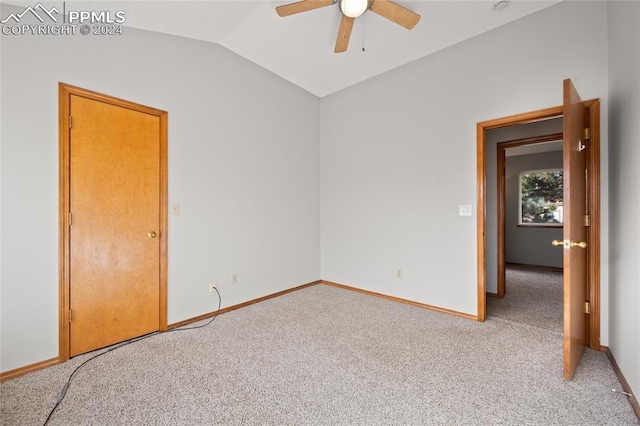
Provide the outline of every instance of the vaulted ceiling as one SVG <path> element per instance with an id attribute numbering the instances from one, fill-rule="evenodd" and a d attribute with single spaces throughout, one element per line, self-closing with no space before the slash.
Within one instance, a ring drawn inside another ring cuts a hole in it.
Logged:
<path id="1" fill-rule="evenodd" d="M 408 30 L 369 11 L 355 20 L 349 48 L 345 53 L 335 54 L 333 50 L 342 14 L 337 4 L 282 18 L 276 14 L 275 7 L 290 2 L 271 0 L 234 0 L 174 1 L 66 1 L 66 10 L 125 10 L 126 26 L 217 43 L 316 95 L 322 97 L 369 78 L 555 4 L 561 0 L 510 0 L 504 9 L 494 10 L 492 0 L 394 0 L 399 4 L 421 15 L 421 20 L 413 30 Z M 15 4 L 26 4 L 22 2 L 9 1 Z"/>

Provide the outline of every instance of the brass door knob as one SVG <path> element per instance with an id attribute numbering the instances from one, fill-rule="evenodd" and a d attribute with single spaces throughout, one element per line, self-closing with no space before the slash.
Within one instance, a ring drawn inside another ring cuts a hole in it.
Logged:
<path id="1" fill-rule="evenodd" d="M 155 238 L 156 238 L 157 234 L 155 231 L 152 231 L 147 234 L 148 238 L 152 239 Z"/>
<path id="2" fill-rule="evenodd" d="M 583 249 L 587 247 L 587 243 L 583 241 L 578 242 L 572 241 L 557 240 L 553 240 L 552 243 L 553 246 L 562 246 L 566 249 L 577 247 L 583 248 Z"/>

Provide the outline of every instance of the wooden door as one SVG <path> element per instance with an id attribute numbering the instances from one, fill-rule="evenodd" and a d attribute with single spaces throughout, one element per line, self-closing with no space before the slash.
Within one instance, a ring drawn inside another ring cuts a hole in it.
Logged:
<path id="1" fill-rule="evenodd" d="M 588 141 L 584 133 L 586 126 L 586 107 L 570 80 L 564 80 L 563 120 L 564 148 L 563 172 L 564 198 L 563 202 L 564 214 L 564 229 L 563 234 L 564 262 L 564 377 L 568 380 L 572 378 L 584 352 L 587 339 L 587 315 L 585 311 L 585 304 L 587 300 L 587 232 L 584 220 L 587 212 L 586 183 L 587 179 L 586 170 L 586 145 Z"/>
<path id="2" fill-rule="evenodd" d="M 142 111 L 125 102 L 81 92 L 76 95 L 72 89 L 64 95 L 68 111 L 68 202 L 66 264 L 68 307 L 69 355 L 73 356 L 162 329 L 166 328 L 166 291 L 163 286 L 166 249 L 164 235 L 166 224 L 164 210 L 166 186 L 164 168 L 165 116 L 154 111 Z"/>

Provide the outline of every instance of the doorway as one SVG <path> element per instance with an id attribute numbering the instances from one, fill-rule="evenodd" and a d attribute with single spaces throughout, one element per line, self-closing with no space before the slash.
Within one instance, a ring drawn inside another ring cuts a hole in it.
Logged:
<path id="1" fill-rule="evenodd" d="M 495 293 L 487 289 L 488 296 L 504 297 L 507 291 L 506 268 L 507 263 L 523 266 L 541 266 L 562 270 L 562 252 L 558 250 L 549 250 L 549 241 L 562 239 L 562 225 L 521 223 L 519 184 L 520 173 L 533 170 L 562 169 L 563 154 L 562 149 L 562 118 L 557 118 L 540 123 L 533 123 L 528 125 L 512 126 L 519 136 L 529 133 L 546 133 L 550 130 L 559 130 L 559 133 L 545 134 L 497 143 L 496 180 L 497 210 L 495 214 L 497 218 L 497 288 Z M 489 187 L 486 192 L 491 193 L 493 188 Z M 503 129 L 511 130 L 511 126 Z M 487 213 L 492 216 L 491 209 Z M 492 139 L 489 135 L 488 142 Z"/>
<path id="2" fill-rule="evenodd" d="M 495 184 L 487 186 L 487 197 L 498 199 L 494 206 L 487 206 L 487 215 L 490 220 L 497 218 L 497 261 L 488 256 L 487 264 L 497 263 L 497 275 L 487 287 L 487 315 L 562 333 L 563 329 L 563 251 L 551 246 L 550 241 L 563 238 L 562 215 L 563 120 L 559 117 L 545 121 L 494 129 L 487 132 L 487 151 L 491 153 L 495 149 L 494 162 L 488 162 L 487 168 L 496 168 Z"/>
<path id="3" fill-rule="evenodd" d="M 76 87 L 59 83 L 60 166 L 60 298 L 59 302 L 60 336 L 60 360 L 153 332 L 167 329 L 166 305 L 167 235 L 166 201 L 167 183 L 167 113 L 162 111 Z"/>
<path id="4" fill-rule="evenodd" d="M 586 294 L 589 301 L 584 304 L 585 314 L 587 312 L 585 342 L 591 349 L 600 350 L 600 226 L 600 189 L 599 100 L 580 102 L 585 108 L 584 114 L 580 114 L 580 118 L 583 122 L 585 135 L 579 137 L 590 140 L 586 147 L 581 146 L 580 151 L 586 149 L 586 194 L 586 208 L 589 213 L 584 217 L 589 250 L 586 251 Z M 477 226 L 478 236 L 478 284 L 477 288 L 478 312 L 478 320 L 483 322 L 486 318 L 487 268 L 487 237 L 488 221 L 496 217 L 487 217 L 487 203 L 486 194 L 487 184 L 486 134 L 488 130 L 529 123 L 533 123 L 560 117 L 565 118 L 566 111 L 574 111 L 567 107 L 569 97 L 566 94 L 571 86 L 571 81 L 565 80 L 565 105 L 505 117 L 477 123 L 477 163 L 478 167 L 477 184 L 478 206 Z M 573 339 L 567 338 L 565 329 L 565 363 L 568 358 L 567 342 L 572 343 Z M 565 370 L 565 377 L 570 378 L 573 369 Z M 567 135 L 565 122 L 565 147 L 570 139 Z M 565 302 L 565 324 L 567 306 Z M 572 126 L 572 134 L 577 133 Z M 572 150 L 576 146 L 571 142 Z M 572 301 L 571 307 L 577 304 Z M 574 359 L 570 364 L 575 365 Z"/>

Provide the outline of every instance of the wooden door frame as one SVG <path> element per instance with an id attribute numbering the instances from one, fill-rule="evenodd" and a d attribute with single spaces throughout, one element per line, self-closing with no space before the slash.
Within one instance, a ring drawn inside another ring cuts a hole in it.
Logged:
<path id="1" fill-rule="evenodd" d="M 59 100 L 59 256 L 59 362 L 64 362 L 70 358 L 70 328 L 69 324 L 70 294 L 70 240 L 68 220 L 70 197 L 70 118 L 70 100 L 72 95 L 78 96 L 158 117 L 160 125 L 159 156 L 159 178 L 160 182 L 159 195 L 159 234 L 160 238 L 159 263 L 159 331 L 167 331 L 167 232 L 168 228 L 167 211 L 167 198 L 168 178 L 167 174 L 168 116 L 167 112 L 60 82 L 58 86 Z"/>
<path id="2" fill-rule="evenodd" d="M 589 248 L 588 253 L 588 294 L 591 307 L 591 313 L 588 320 L 588 330 L 587 343 L 592 349 L 599 350 L 604 349 L 600 344 L 600 189 L 600 104 L 599 99 L 584 101 L 588 111 L 586 118 L 591 129 L 591 137 L 590 142 L 587 146 L 587 158 L 588 180 L 587 201 L 589 213 L 591 217 L 591 225 L 588 229 Z M 477 203 L 478 207 L 477 224 L 477 319 L 481 322 L 486 321 L 486 182 L 486 134 L 488 130 L 562 117 L 563 113 L 563 106 L 558 106 L 485 121 L 477 123 Z"/>
<path id="3" fill-rule="evenodd" d="M 506 293 L 506 219 L 505 215 L 506 207 L 505 182 L 505 173 L 506 149 L 521 146 L 530 145 L 547 142 L 562 140 L 563 133 L 558 133 L 541 136 L 531 137 L 497 143 L 497 198 L 498 202 L 497 215 L 498 222 L 497 233 L 497 257 L 498 261 L 497 276 L 497 294 L 487 293 L 490 295 L 503 298 Z"/>

